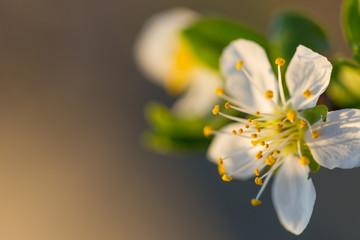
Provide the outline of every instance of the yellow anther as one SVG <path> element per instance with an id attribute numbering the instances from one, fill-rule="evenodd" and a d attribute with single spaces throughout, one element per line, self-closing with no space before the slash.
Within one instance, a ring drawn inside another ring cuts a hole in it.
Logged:
<path id="1" fill-rule="evenodd" d="M 288 120 L 292 122 L 296 119 L 297 115 L 297 112 L 293 110 L 292 110 L 288 112 L 286 116 Z"/>
<path id="2" fill-rule="evenodd" d="M 311 95 L 311 91 L 308 89 L 306 89 L 303 93 L 303 95 L 307 98 L 309 98 Z"/>
<path id="3" fill-rule="evenodd" d="M 211 135 L 211 134 L 214 130 L 215 129 L 211 126 L 205 126 L 203 130 L 203 133 L 205 137 L 207 137 Z"/>
<path id="4" fill-rule="evenodd" d="M 253 121 L 250 119 L 247 120 L 249 124 L 250 123 Z"/>
<path id="5" fill-rule="evenodd" d="M 215 93 L 219 95 L 223 95 L 225 93 L 224 89 L 220 88 L 216 88 L 215 91 Z"/>
<path id="6" fill-rule="evenodd" d="M 255 183 L 258 185 L 263 185 L 262 178 L 260 177 L 256 177 L 255 179 Z"/>
<path id="7" fill-rule="evenodd" d="M 256 156 L 256 160 L 257 158 L 258 160 L 262 158 L 263 157 L 262 152 L 263 151 L 259 151 Z"/>
<path id="8" fill-rule="evenodd" d="M 283 124 L 279 123 L 277 126 L 277 128 L 282 128 L 283 126 Z"/>
<path id="9" fill-rule="evenodd" d="M 257 138 L 257 134 L 253 133 L 255 134 L 251 134 L 251 138 Z"/>
<path id="10" fill-rule="evenodd" d="M 276 149 L 276 150 L 273 151 L 273 153 L 277 155 L 280 154 L 280 151 Z"/>
<path id="11" fill-rule="evenodd" d="M 274 95 L 273 92 L 274 91 L 268 90 L 266 91 L 265 92 L 265 97 L 268 99 L 272 99 Z"/>
<path id="12" fill-rule="evenodd" d="M 237 65 L 236 66 L 237 70 L 240 70 L 242 67 L 244 63 L 243 61 L 238 61 Z"/>
<path id="13" fill-rule="evenodd" d="M 300 127 L 304 127 L 307 126 L 307 122 L 303 120 L 300 120 Z"/>
<path id="14" fill-rule="evenodd" d="M 261 131 L 260 128 L 257 128 L 256 131 L 258 133 L 262 132 Z"/>
<path id="15" fill-rule="evenodd" d="M 270 166 L 274 165 L 276 163 L 276 159 L 273 157 L 269 157 L 272 156 L 273 155 L 269 155 L 268 159 L 267 157 L 265 160 L 266 164 Z"/>
<path id="16" fill-rule="evenodd" d="M 300 159 L 300 164 L 305 166 L 308 165 L 309 165 L 310 161 L 308 157 L 304 156 L 303 155 Z"/>
<path id="17" fill-rule="evenodd" d="M 315 130 L 313 130 L 312 133 L 312 137 L 313 139 L 317 139 L 319 137 L 319 133 Z"/>
<path id="18" fill-rule="evenodd" d="M 218 172 L 220 176 L 223 176 L 224 175 L 226 171 L 226 167 L 222 164 L 220 165 L 218 165 Z"/>
<path id="19" fill-rule="evenodd" d="M 237 134 L 236 130 L 232 130 L 233 135 L 236 135 Z"/>
<path id="20" fill-rule="evenodd" d="M 261 141 L 260 144 L 261 146 L 265 146 L 265 142 L 263 141 Z"/>
<path id="21" fill-rule="evenodd" d="M 245 124 L 245 128 L 248 128 L 251 127 L 247 124 Z"/>
<path id="22" fill-rule="evenodd" d="M 259 121 L 258 120 L 254 120 L 253 123 L 254 126 L 258 126 L 259 125 Z"/>
<path id="23" fill-rule="evenodd" d="M 242 134 L 243 133 L 243 129 L 241 128 L 238 130 L 239 134 Z"/>
<path id="24" fill-rule="evenodd" d="M 280 65 L 278 66 L 283 66 L 285 64 L 285 60 L 282 58 L 280 57 L 275 60 L 275 64 Z"/>
<path id="25" fill-rule="evenodd" d="M 230 102 L 226 102 L 225 104 L 225 108 L 228 109 L 230 108 Z"/>
<path id="26" fill-rule="evenodd" d="M 261 204 L 262 202 L 260 200 L 256 199 L 251 199 L 251 203 L 253 206 L 257 206 Z"/>
<path id="27" fill-rule="evenodd" d="M 253 140 L 251 140 L 251 144 L 254 146 L 258 145 L 257 144 L 257 142 Z"/>
<path id="28" fill-rule="evenodd" d="M 218 105 L 216 105 L 212 111 L 213 114 L 216 115 L 217 115 L 220 110 L 220 106 Z"/>
<path id="29" fill-rule="evenodd" d="M 267 149 L 268 147 L 269 149 L 269 144 L 266 143 L 264 147 Z"/>
<path id="30" fill-rule="evenodd" d="M 254 172 L 256 176 L 259 176 L 260 174 L 259 169 L 255 169 Z"/>
<path id="31" fill-rule="evenodd" d="M 257 111 L 256 110 L 255 115 L 260 115 L 260 113 L 261 112 Z"/>
<path id="32" fill-rule="evenodd" d="M 220 156 L 218 159 L 218 165 L 222 165 L 223 164 L 223 160 Z"/>
<path id="33" fill-rule="evenodd" d="M 232 179 L 233 178 L 227 175 L 225 173 L 222 177 L 222 179 L 223 181 L 230 182 Z"/>

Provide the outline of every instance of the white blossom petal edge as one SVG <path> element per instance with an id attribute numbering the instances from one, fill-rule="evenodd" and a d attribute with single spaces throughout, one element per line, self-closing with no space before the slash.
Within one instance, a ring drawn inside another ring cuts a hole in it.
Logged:
<path id="1" fill-rule="evenodd" d="M 234 178 L 243 179 L 255 176 L 255 183 L 261 187 L 256 197 L 251 200 L 251 205 L 256 206 L 261 204 L 260 197 L 273 175 L 275 177 L 272 194 L 275 208 L 281 224 L 289 231 L 295 234 L 301 234 L 306 227 L 312 214 L 316 196 L 313 184 L 309 176 L 309 171 L 317 171 L 321 165 L 327 168 L 351 168 L 360 166 L 360 110 L 351 109 L 329 112 L 326 123 L 321 120 L 315 123 L 304 114 L 307 109 L 315 107 L 320 96 L 326 89 L 329 83 L 332 67 L 331 63 L 324 57 L 301 45 L 297 49 L 288 67 L 286 74 L 286 83 L 290 93 L 290 97 L 286 99 L 281 73 L 281 66 L 285 65 L 285 60 L 281 58 L 276 58 L 277 70 L 277 81 L 272 71 L 264 50 L 256 43 L 243 39 L 239 39 L 231 43 L 223 52 L 221 59 L 221 69 L 226 80 L 226 89 L 216 89 L 215 92 L 226 101 L 225 108 L 234 110 L 250 116 L 246 119 L 226 113 L 217 104 L 214 108 L 212 113 L 232 120 L 238 123 L 229 125 L 219 130 L 214 130 L 210 125 L 204 128 L 205 136 L 215 135 L 209 149 L 208 155 L 211 161 L 218 163 L 219 173 L 224 181 L 230 181 Z"/>

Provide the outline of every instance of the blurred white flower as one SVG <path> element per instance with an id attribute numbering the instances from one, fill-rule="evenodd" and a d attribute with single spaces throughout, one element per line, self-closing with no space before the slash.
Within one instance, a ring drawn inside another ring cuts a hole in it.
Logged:
<path id="1" fill-rule="evenodd" d="M 208 114 L 207 109 L 214 105 L 218 100 L 213 93 L 213 89 L 222 85 L 222 80 L 219 74 L 215 71 L 206 67 L 199 62 L 191 48 L 186 41 L 181 35 L 181 31 L 199 18 L 199 14 L 191 10 L 184 8 L 175 8 L 156 14 L 149 19 L 144 26 L 139 35 L 135 45 L 135 57 L 139 67 L 147 77 L 155 83 L 165 88 L 170 94 L 177 95 L 182 94 L 173 107 L 173 112 L 184 117 L 201 117 Z"/>
<path id="2" fill-rule="evenodd" d="M 295 234 L 300 234 L 306 227 L 311 217 L 316 196 L 312 181 L 309 177 L 309 165 L 313 159 L 322 166 L 331 169 L 336 167 L 343 168 L 352 168 L 360 165 L 360 110 L 354 109 L 345 109 L 328 113 L 326 122 L 320 121 L 312 125 L 301 114 L 303 110 L 315 107 L 319 97 L 325 90 L 329 83 L 332 66 L 326 58 L 301 45 L 297 49 L 295 54 L 289 65 L 285 76 L 290 95 L 289 99 L 285 98 L 282 84 L 280 67 L 286 62 L 281 58 L 275 59 L 278 66 L 278 81 L 273 73 L 265 52 L 259 45 L 253 42 L 241 39 L 233 42 L 224 50 L 221 59 L 221 70 L 226 80 L 225 87 L 229 95 L 225 95 L 223 90 L 217 89 L 218 94 L 227 101 L 224 107 L 234 109 L 252 116 L 248 120 L 228 115 L 220 111 L 218 104 L 213 110 L 213 114 L 219 114 L 237 122 L 228 125 L 216 132 L 210 126 L 204 129 L 205 135 L 216 134 L 209 149 L 208 154 L 210 160 L 219 164 L 219 171 L 224 181 L 230 181 L 234 178 L 247 179 L 254 176 L 256 184 L 262 185 L 258 195 L 250 202 L 255 206 L 261 203 L 259 199 L 271 177 L 275 176 L 272 192 L 273 202 L 280 221 L 287 230 Z M 310 152 L 303 151 L 307 144 Z"/>

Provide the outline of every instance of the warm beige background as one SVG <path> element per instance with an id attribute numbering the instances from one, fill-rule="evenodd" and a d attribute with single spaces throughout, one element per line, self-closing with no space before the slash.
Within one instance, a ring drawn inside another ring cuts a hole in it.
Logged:
<path id="1" fill-rule="evenodd" d="M 265 193 L 263 206 L 254 209 L 249 206 L 249 199 L 256 194 L 257 188 L 252 182 L 234 182 L 225 184 L 219 180 L 214 166 L 206 161 L 202 155 L 191 157 L 168 157 L 145 151 L 139 145 L 139 136 L 146 127 L 142 112 L 143 105 L 151 99 L 171 101 L 162 90 L 149 83 L 138 72 L 133 63 L 131 48 L 136 33 L 147 16 L 159 10 L 178 5 L 188 6 L 200 11 L 224 13 L 258 27 L 264 33 L 271 15 L 281 8 L 290 6 L 304 9 L 313 14 L 326 24 L 333 39 L 334 52 L 347 49 L 340 32 L 339 15 L 340 0 L 265 1 L 225 0 L 219 1 L 189 0 L 183 1 L 147 0 L 117 0 L 66 0 L 60 1 L 42 0 L 2 0 L 0 7 L 0 240 L 116 240 L 148 239 L 153 240 L 208 239 L 296 239 L 280 226 L 272 207 L 269 188 Z M 360 235 L 359 187 L 360 173 L 359 169 L 350 171 L 333 171 L 321 170 L 314 178 L 318 196 L 313 217 L 309 227 L 299 239 L 357 239 Z"/>

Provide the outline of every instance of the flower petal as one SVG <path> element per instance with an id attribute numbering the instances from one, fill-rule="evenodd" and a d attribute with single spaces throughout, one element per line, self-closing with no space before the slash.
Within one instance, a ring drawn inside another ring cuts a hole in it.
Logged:
<path id="1" fill-rule="evenodd" d="M 287 86 L 291 95 L 292 105 L 295 110 L 301 110 L 313 107 L 315 106 L 320 96 L 326 89 L 329 83 L 332 69 L 331 63 L 324 57 L 314 52 L 310 49 L 301 45 L 299 45 L 290 63 L 286 72 L 286 80 Z M 309 90 L 311 93 L 310 97 L 305 97 L 304 91 Z"/>
<path id="2" fill-rule="evenodd" d="M 307 225 L 311 217 L 316 197 L 315 189 L 311 179 L 308 179 L 309 170 L 308 166 L 304 166 L 299 163 L 299 158 L 294 155 L 289 155 L 275 177 L 272 190 L 272 196 L 275 209 L 282 225 L 289 231 L 297 235 L 303 232 Z"/>
<path id="3" fill-rule="evenodd" d="M 140 33 L 136 41 L 135 48 L 135 57 L 140 68 L 151 80 L 160 85 L 164 85 L 171 72 L 173 63 L 174 56 L 177 48 L 180 45 L 181 39 L 180 31 L 198 17 L 197 13 L 191 10 L 184 8 L 174 8 L 157 14 L 151 17 L 146 23 Z"/>
<path id="4" fill-rule="evenodd" d="M 278 92 L 278 87 L 275 76 L 272 71 L 272 69 L 267 57 L 266 53 L 263 48 L 256 43 L 244 39 L 240 39 L 232 42 L 229 46 L 225 48 L 221 57 L 221 70 L 226 79 L 226 85 L 227 91 L 243 105 L 260 111 L 267 112 L 272 111 L 273 105 L 268 101 L 272 101 L 265 98 L 264 92 L 268 90 L 273 91 L 274 95 L 273 99 L 277 104 Z M 257 85 L 259 89 L 256 89 L 254 85 L 245 74 L 243 70 L 237 70 L 236 66 L 240 60 L 244 62 L 243 68 L 248 72 L 251 77 L 253 82 Z"/>
<path id="5" fill-rule="evenodd" d="M 218 87 L 222 87 L 223 81 L 219 75 L 219 74 L 211 70 L 204 68 L 199 67 L 195 69 L 194 68 L 191 78 L 189 82 L 189 86 L 185 94 L 174 104 L 173 109 L 174 113 L 183 117 L 201 117 L 206 115 L 211 114 L 211 110 L 215 104 L 219 101 L 219 97 L 214 93 L 214 89 Z"/>
<path id="6" fill-rule="evenodd" d="M 220 130 L 223 134 L 216 135 L 211 144 L 208 151 L 208 157 L 211 162 L 217 163 L 219 157 L 224 158 L 240 151 L 245 150 L 244 152 L 230 158 L 224 159 L 224 164 L 226 168 L 226 173 L 229 174 L 236 172 L 236 174 L 230 176 L 234 178 L 243 179 L 247 179 L 255 175 L 254 170 L 260 166 L 263 161 L 258 161 L 255 156 L 261 148 L 259 146 L 253 147 L 250 139 L 243 137 L 239 135 L 234 136 L 231 132 L 233 130 L 237 130 L 244 126 L 238 123 L 233 123 L 226 126 Z M 241 171 L 237 171 L 242 167 Z M 248 150 L 245 149 L 251 148 Z"/>
<path id="7" fill-rule="evenodd" d="M 312 139 L 312 134 L 309 129 L 304 135 L 304 139 L 309 147 L 314 159 L 321 165 L 327 168 L 332 169 L 337 167 L 340 168 L 352 168 L 360 166 L 360 110 L 356 109 L 345 109 L 341 110 L 335 111 L 328 113 L 326 122 L 319 122 L 312 125 L 313 129 L 318 131 L 319 135 L 317 139 Z"/>

